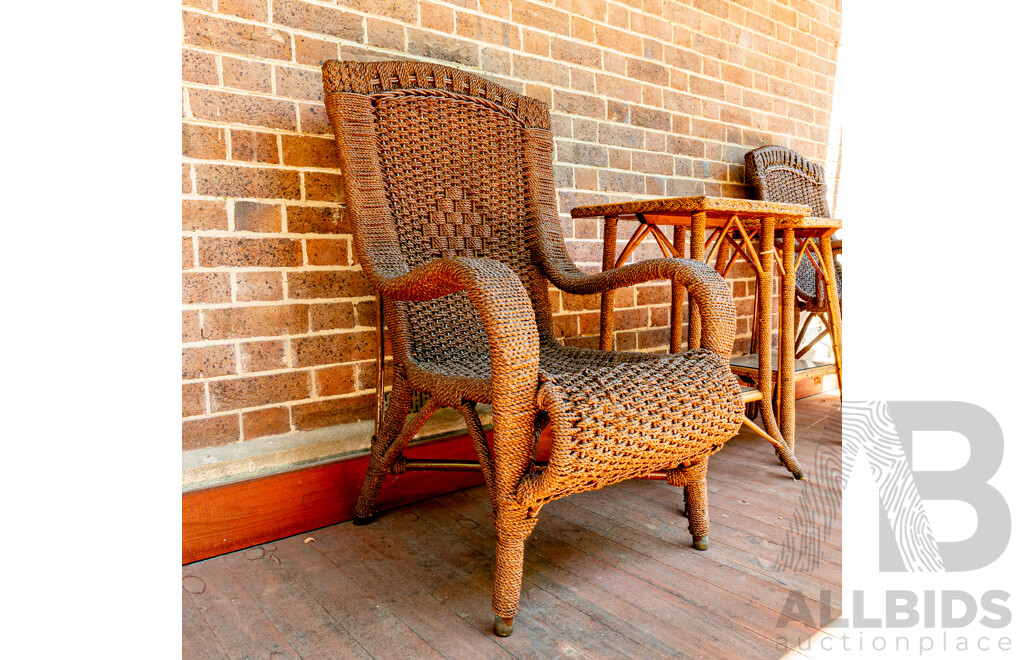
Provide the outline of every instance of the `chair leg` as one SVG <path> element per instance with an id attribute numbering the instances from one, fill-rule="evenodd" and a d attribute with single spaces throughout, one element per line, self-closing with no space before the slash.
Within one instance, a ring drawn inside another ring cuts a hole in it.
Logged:
<path id="1" fill-rule="evenodd" d="M 381 426 L 372 440 L 370 461 L 355 511 L 354 525 L 366 525 L 376 518 L 376 508 L 383 482 L 399 453 L 394 451 L 389 461 L 386 457 L 388 450 L 397 439 L 405 424 L 407 416 L 411 407 L 412 391 L 402 374 L 396 369 L 393 379 L 392 393 L 389 397 Z"/>
<path id="2" fill-rule="evenodd" d="M 517 612 L 521 593 L 524 555 L 524 544 L 536 525 L 536 518 L 529 518 L 527 509 L 516 506 L 498 506 L 495 521 L 497 533 L 497 540 L 492 608 L 494 613 L 494 631 L 497 636 L 506 637 L 512 634 L 515 616 Z"/>
<path id="3" fill-rule="evenodd" d="M 703 551 L 709 548 L 708 537 L 710 528 L 707 505 L 707 489 L 706 476 L 709 457 L 705 457 L 682 469 L 685 480 L 685 512 L 689 520 L 689 530 L 693 538 L 693 548 Z"/>

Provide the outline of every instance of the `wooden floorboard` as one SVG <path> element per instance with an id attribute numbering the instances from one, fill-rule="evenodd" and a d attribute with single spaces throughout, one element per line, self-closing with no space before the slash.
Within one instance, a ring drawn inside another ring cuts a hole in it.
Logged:
<path id="1" fill-rule="evenodd" d="M 769 443 L 745 431 L 711 459 L 708 484 L 712 547 L 706 552 L 693 551 L 682 507 L 682 491 L 663 482 L 636 480 L 548 503 L 527 545 L 521 606 L 513 636 L 504 639 L 492 635 L 490 603 L 495 537 L 486 489 L 477 487 L 398 508 L 363 528 L 341 523 L 182 567 L 183 658 L 691 658 L 777 658 L 789 653 L 799 657 L 798 643 L 821 631 L 838 612 L 841 589 L 841 418 L 838 396 L 828 393 L 799 401 L 796 452 L 810 481 L 795 482 L 778 462 Z M 799 591 L 815 617 L 805 622 L 785 604 L 793 591 Z"/>
<path id="2" fill-rule="evenodd" d="M 684 628 L 689 638 L 676 642 L 676 651 L 689 656 L 711 651 L 712 657 L 729 657 L 744 649 L 738 657 L 756 657 L 756 650 L 762 646 L 763 639 L 750 644 L 751 635 L 735 630 L 726 619 L 719 620 L 700 609 L 671 607 L 677 600 L 667 591 L 648 580 L 642 571 L 651 566 L 650 557 L 641 555 L 638 562 L 641 567 L 638 575 L 629 572 L 628 559 L 624 562 L 627 570 L 603 560 L 605 555 L 588 550 L 587 540 L 595 540 L 587 530 L 575 529 L 567 533 L 562 520 L 556 515 L 544 517 L 528 546 L 526 560 L 528 580 L 544 579 L 544 567 L 555 566 L 574 576 L 577 581 L 568 583 L 571 589 L 585 590 L 587 580 L 603 591 L 627 602 L 642 603 L 647 616 L 656 615 L 664 625 Z M 476 493 L 457 493 L 439 499 L 454 504 L 455 510 L 469 513 L 473 507 L 476 520 L 489 514 L 484 501 L 470 498 Z M 605 608 L 608 604 L 605 598 L 592 597 L 591 605 Z M 685 576 L 672 575 L 671 581 L 694 586 Z M 667 631 L 658 626 L 648 626 L 655 636 Z M 597 542 L 602 551 L 609 548 L 601 538 Z M 585 535 L 573 544 L 573 532 Z M 460 504 L 456 503 L 460 496 L 470 502 Z M 627 623 L 620 618 L 620 625 Z"/>

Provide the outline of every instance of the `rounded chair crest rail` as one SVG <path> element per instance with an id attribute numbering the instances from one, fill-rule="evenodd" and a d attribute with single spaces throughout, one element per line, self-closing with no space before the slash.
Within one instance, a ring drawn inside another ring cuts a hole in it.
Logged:
<path id="1" fill-rule="evenodd" d="M 394 90 L 436 90 L 483 99 L 503 108 L 516 117 L 527 127 L 551 130 L 550 117 L 548 106 L 539 100 L 527 97 L 475 75 L 446 66 L 420 62 L 351 62 L 331 60 L 324 63 L 322 69 L 325 94 L 338 93 L 353 93 L 375 95 Z"/>

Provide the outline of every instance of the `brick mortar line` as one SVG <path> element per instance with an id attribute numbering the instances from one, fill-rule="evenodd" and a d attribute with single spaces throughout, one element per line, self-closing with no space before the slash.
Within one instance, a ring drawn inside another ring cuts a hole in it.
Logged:
<path id="1" fill-rule="evenodd" d="M 313 333 L 301 335 L 281 335 L 270 337 L 221 340 L 205 340 L 181 345 L 183 350 L 210 348 L 225 346 L 232 347 L 252 343 L 264 343 L 268 341 L 288 341 L 308 337 L 318 337 L 334 335 L 353 334 L 360 332 L 376 331 L 376 327 L 358 326 L 354 329 L 341 331 L 318 331 Z M 330 363 L 326 365 L 321 365 L 306 367 L 289 366 L 275 371 L 290 371 L 327 366 L 334 364 L 356 364 L 364 362 L 372 362 L 372 360 L 355 360 L 351 362 Z M 203 378 L 190 380 L 203 380 Z"/>
<path id="2" fill-rule="evenodd" d="M 300 172 L 325 173 L 337 174 L 340 168 L 333 168 L 310 166 L 300 166 L 277 163 L 269 163 L 241 160 L 210 159 L 185 156 L 183 154 L 182 159 L 182 163 L 223 165 L 226 164 L 246 168 L 267 169 Z"/>
<path id="3" fill-rule="evenodd" d="M 677 179 L 683 181 L 693 181 L 723 183 L 736 183 L 727 179 L 719 179 L 668 174 L 630 169 L 629 170 L 607 166 L 574 163 L 567 161 L 555 161 L 555 165 L 566 166 L 571 166 L 572 168 L 585 167 L 599 171 L 608 171 L 616 173 L 622 173 L 665 178 L 670 179 Z M 630 195 L 635 199 L 639 196 L 654 199 L 664 197 L 664 195 L 641 193 L 599 191 L 613 194 Z M 576 187 L 556 189 L 556 192 L 578 192 L 585 189 Z M 727 161 L 713 161 L 709 159 L 691 158 L 694 161 L 704 161 L 735 165 L 740 164 Z M 689 158 L 685 156 L 675 156 L 670 152 L 657 152 L 666 153 L 670 156 L 684 158 Z M 562 214 L 567 216 L 570 214 Z"/>
<path id="4" fill-rule="evenodd" d="M 334 238 L 348 242 L 348 238 L 353 235 L 349 233 L 340 234 L 334 233 L 325 234 L 321 233 L 295 233 L 281 232 L 277 233 L 259 232 L 251 232 L 243 230 L 232 230 L 182 230 L 183 237 L 234 238 L 268 239 L 273 238 L 285 238 L 289 240 L 298 240 L 306 238 L 317 240 L 323 240 L 329 238 Z M 272 268 L 296 268 L 298 267 L 281 266 Z M 238 268 L 250 268 L 248 265 Z M 197 268 L 204 268 L 198 265 Z"/>
<path id="5" fill-rule="evenodd" d="M 273 341 L 285 342 L 303 338 L 350 334 L 375 331 L 373 327 L 359 327 L 358 329 L 338 332 L 322 331 L 305 335 L 283 335 L 266 337 L 224 340 L 205 340 L 198 342 L 182 344 L 182 351 L 189 350 L 222 347 L 239 347 L 243 344 L 262 343 Z M 350 362 L 327 363 L 313 366 L 288 366 L 270 371 L 279 372 L 286 372 L 316 368 L 321 368 L 334 365 L 357 364 L 368 360 L 354 360 Z M 246 373 L 240 373 L 228 377 L 233 378 Z M 197 378 L 189 381 L 207 380 L 204 378 Z M 267 372 L 252 372 L 256 374 Z"/>
<path id="6" fill-rule="evenodd" d="M 359 365 L 369 366 L 374 364 L 374 360 L 358 360 L 351 362 L 304 366 L 305 367 L 287 367 L 276 369 L 252 372 L 241 372 L 234 374 L 222 375 L 189 379 L 182 379 L 182 384 L 213 383 L 235 381 L 241 378 L 253 378 L 266 376 L 281 375 L 302 372 L 311 372 L 331 368 L 338 366 Z"/>
<path id="7" fill-rule="evenodd" d="M 210 412 L 181 418 L 183 422 L 193 420 L 207 420 L 213 418 L 231 415 L 236 415 L 285 406 L 291 407 L 297 404 L 312 402 L 319 402 L 352 398 L 376 392 L 374 389 L 363 389 L 351 394 L 325 396 L 321 397 L 291 400 L 270 404 L 263 404 L 256 406 L 214 412 Z"/>
<path id="8" fill-rule="evenodd" d="M 225 152 L 226 158 L 230 160 L 233 154 L 233 130 L 226 127 L 222 127 L 218 130 L 225 130 L 225 135 L 224 139 L 225 145 Z M 228 211 L 229 228 L 234 229 L 234 205 L 231 201 Z M 278 150 L 278 159 L 283 160 L 280 150 Z M 253 146 L 253 152 L 257 152 L 257 147 Z M 275 138 L 276 142 L 280 143 L 280 138 Z M 183 154 L 183 159 L 186 157 Z"/>
<path id="9" fill-rule="evenodd" d="M 278 307 L 286 305 L 293 305 L 334 304 L 348 302 L 357 303 L 375 301 L 375 296 L 354 296 L 349 297 L 306 299 L 286 299 L 271 301 L 246 301 L 235 303 L 182 303 L 182 311 L 203 311 L 221 309 L 234 309 L 268 307 Z"/>
<path id="10" fill-rule="evenodd" d="M 182 201 L 257 201 L 271 198 L 258 198 L 232 197 L 205 195 L 197 193 L 182 193 Z M 345 205 L 340 202 L 335 202 L 319 200 L 308 200 L 300 203 L 299 200 L 285 200 L 285 206 L 292 206 L 304 208 L 331 208 L 344 209 Z M 278 201 L 274 203 L 282 203 Z"/>
<path id="11" fill-rule="evenodd" d="M 297 266 L 207 266 L 198 265 L 194 268 L 188 269 L 204 272 L 261 272 L 271 270 L 281 272 L 347 272 L 361 269 L 357 264 L 350 264 L 342 266 L 333 266 L 329 264 L 304 264 Z M 231 238 L 253 240 L 265 240 L 269 238 L 281 238 L 282 234 L 264 234 L 250 235 L 246 232 L 239 231 L 231 234 L 216 234 L 210 235 L 198 232 L 192 232 L 196 238 Z M 312 240 L 324 240 L 328 238 L 349 241 L 345 238 L 351 234 L 323 233 L 316 234 L 297 234 Z M 283 239 L 288 240 L 301 240 L 292 236 L 296 234 L 286 234 L 290 237 Z"/>
<path id="12" fill-rule="evenodd" d="M 248 168 L 290 172 L 305 172 L 339 174 L 339 168 L 321 168 L 303 167 L 275 164 L 254 164 L 248 161 L 237 161 L 198 159 L 182 156 L 182 164 L 219 165 L 239 166 Z M 554 160 L 552 164 L 575 167 L 588 167 L 604 171 L 700 181 L 709 181 L 729 183 L 737 183 L 726 179 L 715 179 L 630 169 Z M 686 158 L 692 161 L 705 161 L 739 166 L 741 163 L 680 155 L 669 151 L 655 152 L 627 147 L 619 147 L 601 143 L 587 142 L 569 138 L 554 141 L 570 141 L 582 145 L 603 147 L 632 153 L 653 154 L 663 154 L 675 158 Z M 278 198 L 256 198 L 216 197 L 214 199 L 247 200 L 274 199 Z M 555 191 L 575 191 L 579 188 L 560 188 Z M 195 186 L 195 173 L 193 169 L 193 183 Z"/>
<path id="13" fill-rule="evenodd" d="M 184 115 L 183 120 L 190 118 L 194 118 L 194 115 L 191 110 L 190 95 L 190 88 L 186 85 L 184 80 L 182 80 L 182 108 Z"/>
<path id="14" fill-rule="evenodd" d="M 224 75 L 223 57 L 218 53 L 215 57 L 215 66 L 217 71 L 218 83 L 218 87 L 225 87 L 226 85 Z M 183 36 L 183 42 L 184 40 L 184 34 Z M 213 1 L 216 3 L 216 0 Z"/>
<path id="15" fill-rule="evenodd" d="M 206 411 L 212 411 L 212 400 L 208 385 L 204 382 L 203 384 L 204 413 L 205 414 L 212 414 L 210 413 L 206 413 Z M 182 419 L 188 419 L 183 417 Z"/>
<path id="16" fill-rule="evenodd" d="M 182 199 L 189 201 L 226 201 L 231 200 L 247 202 L 255 202 L 267 204 L 284 204 L 292 206 L 297 206 L 310 207 L 317 206 L 317 200 L 306 200 L 299 198 L 243 197 L 204 195 L 196 193 L 182 193 Z M 191 167 L 194 163 L 188 162 L 182 163 Z M 230 161 L 220 161 L 228 165 Z"/>
<path id="17" fill-rule="evenodd" d="M 242 368 L 241 343 L 235 343 L 230 345 L 230 348 L 234 362 L 235 370 L 237 374 L 242 374 L 243 372 Z M 210 379 L 205 379 L 202 378 L 198 379 L 187 379 L 190 381 L 199 380 L 203 380 L 208 383 Z M 210 401 L 211 406 L 210 408 L 212 411 L 212 400 Z M 186 382 L 186 379 L 182 378 L 183 382 Z M 207 389 L 209 389 L 209 385 L 207 383 Z"/>
<path id="18" fill-rule="evenodd" d="M 194 342 L 183 342 L 182 346 L 202 346 L 263 341 L 270 339 L 277 339 L 316 336 L 335 334 L 349 334 L 374 330 L 376 326 L 354 326 L 353 328 L 317 330 L 309 330 L 296 334 L 263 335 L 248 337 L 238 337 L 222 339 L 212 339 L 204 337 Z M 206 312 L 243 309 L 255 306 L 250 303 L 239 303 L 235 305 L 228 303 L 197 303 L 182 306 L 182 311 Z M 278 304 L 262 305 L 268 307 L 293 306 L 297 304 L 308 304 L 294 301 L 276 301 Z M 315 304 L 338 304 L 352 301 L 349 299 L 332 299 L 331 303 L 312 303 Z"/>
<path id="19" fill-rule="evenodd" d="M 328 330 L 312 331 L 299 335 L 291 334 L 225 339 L 204 339 L 194 342 L 182 342 L 182 349 L 193 349 L 208 348 L 220 346 L 232 346 L 237 344 L 264 343 L 270 341 L 281 341 L 305 338 L 313 338 L 337 335 L 347 335 L 375 331 L 376 327 L 366 326 L 357 326 L 352 329 L 339 330 L 333 329 Z M 286 369 L 295 369 L 304 368 L 293 366 Z"/>

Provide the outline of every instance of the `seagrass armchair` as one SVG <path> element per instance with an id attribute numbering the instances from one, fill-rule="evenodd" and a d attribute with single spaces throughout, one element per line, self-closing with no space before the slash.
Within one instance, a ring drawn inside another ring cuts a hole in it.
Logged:
<path id="1" fill-rule="evenodd" d="M 750 150 L 745 157 L 745 166 L 748 183 L 753 186 L 759 199 L 768 201 L 809 205 L 814 217 L 830 218 L 824 171 L 822 167 L 788 148 L 772 145 Z M 828 316 L 828 305 L 818 262 L 812 254 L 806 254 L 796 269 L 796 314 L 807 313 L 796 340 L 797 351 L 795 357 L 799 359 L 831 332 L 831 320 Z M 826 329 L 807 342 L 803 342 L 811 322 L 817 316 Z M 835 262 L 836 291 L 840 304 L 842 299 L 842 269 L 840 263 Z M 837 239 L 831 239 L 833 253 L 841 253 L 842 243 Z"/>
<path id="2" fill-rule="evenodd" d="M 713 269 L 697 260 L 657 259 L 592 275 L 580 273 L 567 253 L 555 205 L 549 111 L 545 105 L 464 72 L 438 65 L 407 62 L 326 62 L 323 66 L 325 101 L 341 160 L 346 210 L 353 223 L 358 260 L 378 295 L 391 342 L 394 363 L 392 389 L 378 421 L 355 523 L 371 522 L 385 475 L 430 467 L 430 462 L 407 459 L 402 450 L 438 407 L 452 407 L 464 416 L 493 507 L 497 538 L 493 600 L 496 635 L 511 635 L 521 589 L 524 545 L 544 504 L 557 498 L 652 474 L 683 488 L 694 548 L 707 549 L 708 525 L 705 477 L 709 456 L 735 435 L 743 416 L 740 388 L 727 363 L 733 344 L 736 317 L 729 287 Z M 676 356 L 604 351 L 561 346 L 552 333 L 548 283 L 570 294 L 591 294 L 653 280 L 675 280 L 687 288 L 705 320 L 700 346 Z M 490 402 L 493 410 L 493 448 L 489 444 L 474 406 Z M 540 462 L 534 452 L 541 428 L 551 427 L 550 460 Z M 420 412 L 406 423 L 414 391 L 429 395 Z M 378 402 L 383 394 L 383 369 L 378 370 Z"/>

